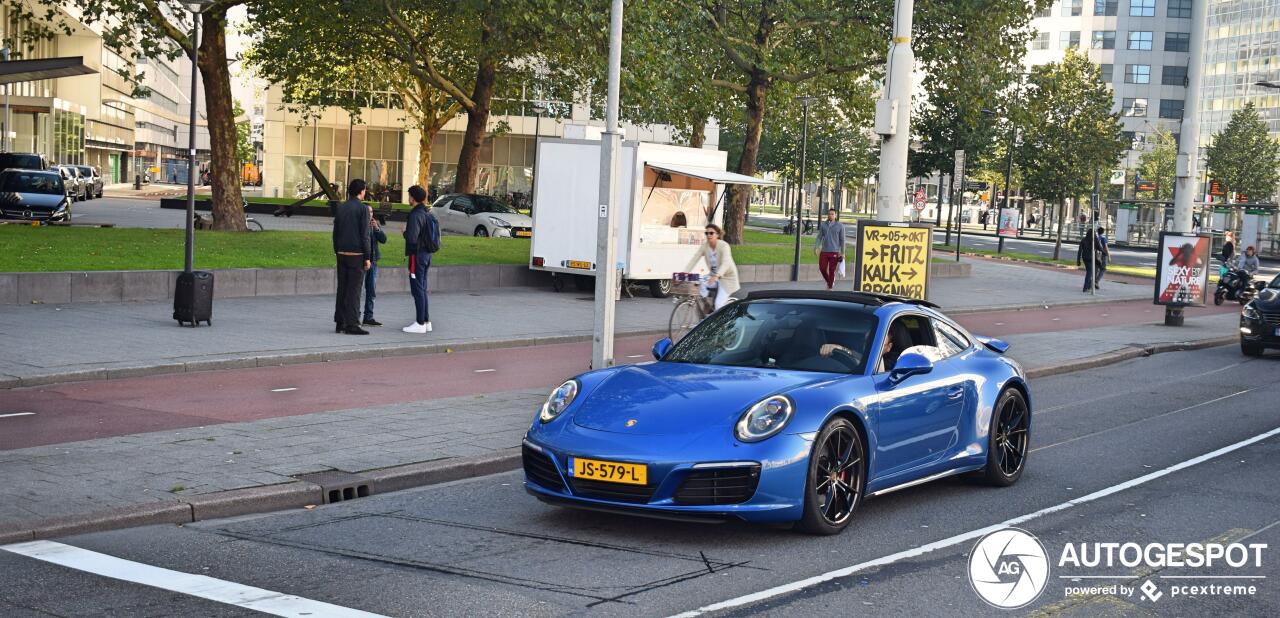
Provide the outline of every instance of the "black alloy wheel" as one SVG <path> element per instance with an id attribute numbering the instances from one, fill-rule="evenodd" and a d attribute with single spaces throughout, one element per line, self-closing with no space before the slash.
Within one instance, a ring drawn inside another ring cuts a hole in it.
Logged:
<path id="1" fill-rule="evenodd" d="M 672 278 L 651 280 L 648 285 L 651 296 L 655 298 L 666 298 L 670 296 L 673 285 Z"/>
<path id="2" fill-rule="evenodd" d="M 489 235 L 487 228 L 482 225 L 476 228 L 474 232 L 474 237 L 488 237 Z"/>
<path id="3" fill-rule="evenodd" d="M 997 400 L 994 410 L 991 427 L 989 448 L 986 467 L 984 471 L 985 480 L 990 484 L 997 486 L 1010 486 L 1019 479 L 1024 469 L 1028 453 L 1030 412 L 1023 396 L 1016 388 L 1006 388 Z"/>
<path id="4" fill-rule="evenodd" d="M 867 466 L 863 443 L 858 430 L 847 418 L 834 418 L 817 435 L 810 457 L 803 514 L 798 526 L 801 530 L 812 534 L 831 535 L 841 532 L 850 522 L 853 514 L 862 501 Z"/>

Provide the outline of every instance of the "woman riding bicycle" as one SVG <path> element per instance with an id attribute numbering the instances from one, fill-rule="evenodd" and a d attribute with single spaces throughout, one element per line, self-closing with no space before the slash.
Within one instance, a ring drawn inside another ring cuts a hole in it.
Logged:
<path id="1" fill-rule="evenodd" d="M 708 224 L 705 229 L 706 241 L 686 267 L 684 271 L 691 272 L 699 262 L 704 259 L 712 274 L 702 286 L 701 293 L 704 298 L 714 299 L 714 308 L 718 310 L 729 302 L 729 297 L 739 289 L 738 274 L 732 256 L 730 245 L 722 240 L 722 230 L 718 225 Z"/>

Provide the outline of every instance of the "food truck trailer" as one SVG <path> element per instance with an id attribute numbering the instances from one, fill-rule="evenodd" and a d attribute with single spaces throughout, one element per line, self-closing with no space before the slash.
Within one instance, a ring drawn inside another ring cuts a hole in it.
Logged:
<path id="1" fill-rule="evenodd" d="M 650 143 L 624 142 L 621 148 L 616 188 L 617 260 L 624 283 L 646 283 L 654 296 L 665 297 L 670 293 L 672 274 L 684 270 L 705 239 L 704 231 L 706 223 L 722 224 L 729 184 L 772 186 L 776 183 L 726 171 L 727 152 Z M 575 275 L 582 286 L 590 283 L 596 268 L 598 222 L 601 211 L 599 192 L 601 148 L 599 140 L 541 139 L 538 145 L 533 204 L 533 229 L 529 268 L 554 273 L 556 291 L 562 289 L 565 279 Z"/>

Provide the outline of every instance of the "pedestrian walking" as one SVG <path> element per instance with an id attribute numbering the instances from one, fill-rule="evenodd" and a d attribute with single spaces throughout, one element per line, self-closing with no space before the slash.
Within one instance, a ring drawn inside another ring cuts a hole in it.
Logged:
<path id="1" fill-rule="evenodd" d="M 408 188 L 409 200 L 412 206 L 404 233 L 405 243 L 405 254 L 408 258 L 410 289 L 415 305 L 415 319 L 414 323 L 401 329 L 407 333 L 421 334 L 431 332 L 433 328 L 429 318 L 428 289 L 428 273 L 433 254 L 440 249 L 439 223 L 426 205 L 427 193 L 422 187 L 415 185 Z"/>
<path id="2" fill-rule="evenodd" d="M 386 244 L 387 236 L 374 216 L 372 206 L 367 206 L 369 221 L 369 229 L 371 253 L 370 265 L 364 276 L 364 287 L 365 293 L 362 325 L 378 327 L 383 325 L 374 318 L 374 304 L 376 296 L 376 285 L 378 273 L 378 263 L 380 259 L 380 251 L 379 244 Z"/>
<path id="3" fill-rule="evenodd" d="M 1109 251 L 1108 240 L 1103 227 L 1099 226 L 1096 231 L 1098 239 L 1097 247 L 1100 252 L 1097 262 L 1098 266 L 1098 271 L 1095 283 L 1095 288 L 1100 289 L 1100 285 L 1109 264 Z"/>
<path id="4" fill-rule="evenodd" d="M 1224 265 L 1230 265 L 1235 254 L 1235 245 L 1233 232 L 1228 230 L 1229 231 L 1224 232 L 1224 242 L 1222 248 L 1221 260 Z"/>
<path id="5" fill-rule="evenodd" d="M 828 208 L 827 217 L 819 226 L 815 240 L 814 252 L 819 255 L 819 268 L 829 290 L 833 289 L 834 282 L 839 265 L 844 260 L 846 239 L 846 232 L 843 223 L 838 221 L 838 214 L 834 208 Z"/>
<path id="6" fill-rule="evenodd" d="M 1101 250 L 1095 248 L 1098 239 L 1092 229 L 1088 229 L 1081 237 L 1077 253 L 1077 266 L 1083 265 L 1085 269 L 1085 278 L 1083 286 L 1083 292 L 1087 293 L 1096 287 L 1096 276 L 1098 269 L 1097 261 L 1101 254 Z"/>
<path id="7" fill-rule="evenodd" d="M 705 260 L 709 268 L 711 275 L 701 289 L 702 297 L 714 299 L 714 309 L 718 310 L 728 303 L 729 297 L 739 289 L 738 275 L 729 244 L 722 240 L 722 230 L 717 224 L 707 224 L 704 231 L 706 240 L 685 268 L 685 272 L 691 272 L 699 262 Z"/>
<path id="8" fill-rule="evenodd" d="M 348 186 L 348 200 L 335 206 L 332 239 L 336 258 L 337 284 L 334 319 L 337 333 L 366 336 L 369 332 L 360 327 L 360 293 L 365 273 L 371 266 L 371 254 L 368 207 L 362 201 L 367 190 L 363 179 L 353 179 Z"/>

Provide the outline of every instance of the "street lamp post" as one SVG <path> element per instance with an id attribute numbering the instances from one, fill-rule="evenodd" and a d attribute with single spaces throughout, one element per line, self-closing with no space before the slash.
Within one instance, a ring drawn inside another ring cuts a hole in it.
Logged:
<path id="1" fill-rule="evenodd" d="M 191 50 L 191 82 L 189 102 L 190 107 L 189 120 L 187 199 L 185 238 L 184 272 L 189 273 L 193 272 L 194 251 L 195 170 L 197 146 L 196 136 L 197 110 L 198 49 L 199 45 L 199 23 L 202 9 L 209 4 L 210 0 L 187 2 L 186 6 L 192 14 L 192 27 L 190 44 Z"/>
<path id="2" fill-rule="evenodd" d="M 5 84 L 4 120 L 4 133 L 2 139 L 0 139 L 1 150 L 7 152 L 11 150 L 10 132 L 12 132 L 11 121 L 10 93 L 12 86 L 11 84 Z M 0 55 L 5 63 L 10 61 L 10 49 L 6 46 L 0 50 Z"/>
<path id="3" fill-rule="evenodd" d="M 623 0 L 611 0 L 605 131 L 601 137 L 601 158 L 599 192 L 599 214 L 597 226 L 595 301 L 592 359 L 591 369 L 602 369 L 614 365 L 615 298 L 619 276 L 616 263 L 616 235 L 617 207 L 616 190 L 622 139 L 619 121 L 619 102 L 623 25 Z"/>
<path id="4" fill-rule="evenodd" d="M 799 281 L 800 246 L 801 242 L 801 228 L 803 221 L 803 209 L 805 194 L 804 187 L 806 168 L 807 132 L 809 113 L 809 107 L 815 102 L 817 98 L 806 96 L 798 96 L 795 101 L 801 103 L 803 110 L 802 134 L 797 199 L 795 210 L 794 249 L 794 259 L 791 274 L 791 281 Z"/>

